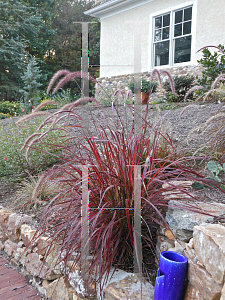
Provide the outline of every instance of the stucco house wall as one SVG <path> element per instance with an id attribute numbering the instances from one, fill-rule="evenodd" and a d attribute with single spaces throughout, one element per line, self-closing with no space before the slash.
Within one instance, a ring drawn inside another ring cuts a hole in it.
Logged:
<path id="1" fill-rule="evenodd" d="M 134 68 L 135 62 L 134 55 L 135 37 L 136 43 L 140 36 L 135 36 L 134 31 L 139 25 L 141 39 L 141 72 L 146 72 L 150 71 L 154 68 L 153 49 L 153 27 L 154 17 L 164 14 L 168 12 L 173 12 L 185 7 L 192 6 L 192 37 L 191 60 L 190 62 L 175 64 L 172 63 L 166 66 L 171 67 L 186 65 L 196 65 L 202 53 L 195 53 L 202 47 L 208 45 L 216 45 L 225 43 L 225 1 L 223 0 L 139 0 L 140 1 L 123 0 L 119 1 L 111 0 L 99 6 L 104 8 L 107 5 L 112 7 L 107 12 L 98 10 L 98 14 L 95 13 L 96 9 L 89 10 L 87 14 L 99 17 L 101 21 L 100 63 L 100 77 L 108 77 L 134 73 Z M 123 2 L 124 4 L 121 9 L 113 10 L 115 2 Z M 164 66 L 160 66 L 156 68 L 161 68 Z M 132 3 L 134 7 L 131 9 Z"/>

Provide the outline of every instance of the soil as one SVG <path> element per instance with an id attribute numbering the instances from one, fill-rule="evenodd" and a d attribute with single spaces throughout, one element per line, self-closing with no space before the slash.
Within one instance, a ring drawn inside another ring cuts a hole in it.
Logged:
<path id="1" fill-rule="evenodd" d="M 197 130 L 193 134 L 192 130 L 201 126 L 211 117 L 218 113 L 218 111 L 225 111 L 225 107 L 222 104 L 211 103 L 202 105 L 196 104 L 191 106 L 181 114 L 185 106 L 183 103 L 175 109 L 167 110 L 162 110 L 156 109 L 157 106 L 150 105 L 147 118 L 150 123 L 156 124 L 158 120 L 162 119 L 162 131 L 166 132 L 169 134 L 174 145 L 178 149 L 190 149 L 190 153 L 193 153 L 193 149 L 195 149 L 207 142 L 208 136 L 201 134 L 201 129 Z M 17 176 L 15 173 L 14 177 L 7 181 L 0 179 L 0 203 L 3 207 L 8 208 L 17 212 L 23 212 L 25 208 L 16 206 L 14 204 L 16 192 L 19 187 L 17 180 Z M 104 118 L 110 121 L 112 117 L 112 108 L 110 107 L 106 108 L 105 117 L 103 114 L 101 108 L 94 106 L 82 106 L 75 109 L 75 112 L 80 114 L 82 118 L 88 125 L 91 132 L 95 132 L 95 127 L 90 121 L 91 118 L 95 118 L 99 121 Z M 206 189 L 200 191 L 196 191 L 196 194 L 199 199 L 215 202 L 220 202 L 225 203 L 225 195 L 217 191 Z M 130 125 L 133 121 L 132 109 L 125 112 L 124 107 L 119 107 L 122 119 Z M 42 209 L 41 207 L 32 207 L 25 212 L 38 221 L 40 217 Z M 205 163 L 201 163 L 203 160 L 196 161 L 195 169 L 203 173 L 204 175 L 208 175 Z M 152 271 L 148 274 L 150 282 L 155 278 L 156 270 L 154 259 L 150 259 L 147 263 L 152 267 Z M 137 106 L 137 112 L 135 112 L 137 119 L 144 115 L 145 106 Z M 1 125 L 7 126 L 7 124 L 12 121 L 8 119 L 1 121 Z M 74 124 L 75 121 L 69 120 L 70 124 Z M 82 134 L 74 129 L 74 133 Z M 116 109 L 114 106 L 114 114 L 116 113 Z M 156 238 L 156 231 L 153 237 Z M 134 125 L 138 127 L 138 123 Z"/>

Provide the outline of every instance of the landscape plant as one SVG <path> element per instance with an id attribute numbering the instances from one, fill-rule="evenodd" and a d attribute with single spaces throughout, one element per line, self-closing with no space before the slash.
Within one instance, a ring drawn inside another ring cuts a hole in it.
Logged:
<path id="1" fill-rule="evenodd" d="M 41 72 L 36 61 L 34 57 L 31 57 L 26 70 L 21 78 L 22 78 L 24 86 L 20 91 L 20 92 L 23 96 L 23 104 L 25 113 L 27 113 L 31 111 L 35 106 L 37 106 L 39 98 L 38 97 L 39 88 L 41 87 L 40 80 L 41 76 Z"/>
<path id="2" fill-rule="evenodd" d="M 153 80 L 139 79 L 134 79 L 134 80 L 129 82 L 129 88 L 133 93 L 138 92 L 139 89 L 141 91 L 139 92 L 145 93 L 147 92 L 154 93 L 156 92 L 158 85 L 158 83 L 157 82 Z"/>
<path id="3" fill-rule="evenodd" d="M 0 124 L 0 134 L 1 138 L 0 151 L 0 177 L 8 177 L 12 175 L 19 180 L 24 177 L 32 173 L 38 172 L 59 161 L 60 157 L 60 148 L 57 146 L 64 141 L 63 134 L 59 131 L 52 131 L 39 143 L 38 150 L 34 148 L 30 153 L 29 159 L 26 159 L 25 152 L 20 150 L 24 143 L 27 138 L 35 132 L 38 125 L 43 121 L 43 117 L 36 118 L 29 122 L 26 127 L 18 127 L 14 120 L 7 124 Z M 48 124 L 42 131 L 43 133 L 49 126 Z"/>
<path id="4" fill-rule="evenodd" d="M 198 62 L 203 68 L 202 73 L 202 75 L 199 79 L 197 76 L 197 81 L 198 85 L 205 87 L 208 91 L 210 89 L 212 84 L 218 76 L 225 73 L 225 57 L 224 46 L 220 44 L 219 46 L 206 46 L 197 51 L 199 52 L 202 51 L 202 57 Z M 215 53 L 213 53 L 209 50 L 212 48 L 218 50 L 213 52 Z"/>
<path id="5" fill-rule="evenodd" d="M 194 76 L 190 76 L 186 75 L 188 76 L 176 76 L 173 78 L 176 95 L 173 93 L 172 93 L 170 81 L 167 79 L 163 84 L 163 86 L 167 93 L 167 99 L 172 102 L 178 102 L 183 101 L 184 97 L 191 87 L 193 86 L 195 78 Z M 189 94 L 189 99 L 193 99 L 193 94 Z"/>
<path id="6" fill-rule="evenodd" d="M 15 102 L 4 101 L 0 102 L 0 113 L 1 113 L 9 117 L 18 116 L 22 113 L 22 110 L 19 103 Z"/>
<path id="7" fill-rule="evenodd" d="M 71 126 L 76 133 L 68 136 L 71 142 L 69 145 L 62 144 L 64 156 L 61 163 L 50 168 L 43 176 L 36 187 L 33 197 L 34 204 L 41 199 L 37 200 L 36 196 L 43 186 L 44 182 L 48 181 L 57 186 L 55 196 L 49 200 L 41 218 L 35 238 L 43 234 L 51 233 L 50 247 L 47 252 L 47 257 L 56 244 L 58 245 L 58 256 L 56 264 L 64 263 L 64 271 L 68 273 L 67 262 L 75 258 L 75 264 L 79 264 L 84 250 L 80 242 L 82 226 L 81 204 L 82 194 L 82 166 L 87 164 L 89 172 L 88 178 L 89 192 L 89 236 L 87 241 L 90 246 L 91 261 L 88 272 L 94 277 L 95 282 L 106 283 L 112 267 L 117 267 L 133 261 L 133 248 L 137 251 L 133 234 L 134 218 L 134 192 L 133 173 L 135 165 L 141 165 L 141 176 L 142 236 L 143 245 L 152 253 L 151 231 L 155 224 L 168 228 L 162 209 L 168 206 L 168 202 L 165 198 L 165 192 L 172 192 L 171 200 L 179 194 L 180 208 L 199 211 L 198 206 L 194 203 L 198 200 L 189 192 L 181 182 L 191 180 L 209 185 L 212 181 L 187 166 L 193 159 L 176 150 L 169 136 L 160 132 L 159 121 L 154 127 L 147 121 L 148 103 L 144 116 L 135 111 L 134 113 L 135 119 L 130 121 L 121 117 L 118 110 L 114 108 L 111 114 L 107 115 L 102 107 L 103 118 L 101 121 L 93 116 L 90 110 L 90 118 L 87 123 L 73 109 L 88 99 L 81 99 L 66 105 L 58 111 L 48 116 L 39 129 L 46 124 L 51 124 L 52 129 L 57 129 L 58 123 L 69 117 Z M 24 144 L 27 149 L 28 156 L 31 148 L 36 147 L 36 137 L 39 133 L 38 129 Z M 66 74 L 56 86 L 54 92 L 62 85 L 77 76 L 76 72 Z M 38 114 L 37 110 L 28 117 L 33 118 Z M 50 89 L 58 77 L 59 73 L 51 82 Z M 190 202 L 186 203 L 187 195 Z M 131 112 L 133 112 L 133 107 L 129 107 Z M 125 105 L 126 110 L 130 105 Z M 145 266 L 145 256 L 143 262 Z"/>

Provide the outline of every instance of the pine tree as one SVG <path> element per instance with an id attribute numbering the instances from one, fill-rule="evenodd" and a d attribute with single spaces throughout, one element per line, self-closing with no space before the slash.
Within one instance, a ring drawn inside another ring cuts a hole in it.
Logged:
<path id="1" fill-rule="evenodd" d="M 24 84 L 24 88 L 19 91 L 23 94 L 25 108 L 25 112 L 31 111 L 32 107 L 33 107 L 38 104 L 37 103 L 39 89 L 41 85 L 39 81 L 41 77 L 41 72 L 36 61 L 34 57 L 32 57 L 29 62 L 23 76 L 21 76 L 22 79 Z"/>

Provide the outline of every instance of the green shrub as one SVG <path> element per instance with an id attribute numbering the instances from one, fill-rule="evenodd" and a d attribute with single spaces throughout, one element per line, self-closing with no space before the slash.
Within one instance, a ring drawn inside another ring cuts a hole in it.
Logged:
<path id="1" fill-rule="evenodd" d="M 152 93 L 155 93 L 157 89 L 158 85 L 159 84 L 155 81 L 148 81 L 144 79 L 142 79 L 141 86 L 141 92 L 145 93 L 149 91 Z M 139 91 L 137 90 L 140 89 L 140 81 L 136 80 L 129 82 L 129 89 L 133 92 Z"/>
<path id="2" fill-rule="evenodd" d="M 167 93 L 167 99 L 172 102 L 178 102 L 183 100 L 185 95 L 189 89 L 190 89 L 194 82 L 195 78 L 194 76 L 177 76 L 173 78 L 176 95 L 172 93 L 170 81 L 168 80 L 165 81 L 163 85 Z M 192 99 L 193 98 L 193 94 L 192 94 L 188 97 Z"/>
<path id="3" fill-rule="evenodd" d="M 198 85 L 205 87 L 206 89 L 210 89 L 211 86 L 214 81 L 218 76 L 219 75 L 225 73 L 225 57 L 224 48 L 225 47 L 220 44 L 217 48 L 218 50 L 221 49 L 221 51 L 216 51 L 212 54 L 210 51 L 207 47 L 202 50 L 203 55 L 201 59 L 197 61 L 204 69 L 202 72 L 202 77 L 197 80 Z"/>
<path id="4" fill-rule="evenodd" d="M 55 145 L 63 142 L 63 134 L 58 131 L 51 131 L 47 137 L 42 142 L 38 144 L 42 151 L 33 149 L 30 152 L 28 161 L 25 156 L 25 151 L 19 151 L 27 138 L 31 135 L 35 133 L 36 128 L 40 123 L 43 119 L 39 118 L 29 122 L 28 127 L 20 128 L 13 122 L 7 125 L 0 125 L 0 134 L 1 138 L 0 149 L 0 177 L 7 176 L 14 174 L 22 174 L 20 173 L 28 174 L 34 171 L 38 171 L 47 167 L 58 161 L 58 157 L 60 154 L 60 150 Z M 50 127 L 46 126 L 42 131 Z"/>
<path id="5" fill-rule="evenodd" d="M 0 119 L 3 119 L 11 117 L 9 114 L 0 113 Z"/>
<path id="6" fill-rule="evenodd" d="M 22 111 L 19 103 L 14 102 L 4 101 L 5 102 L 0 102 L 0 113 L 11 116 L 17 116 L 17 115 L 21 114 Z"/>

